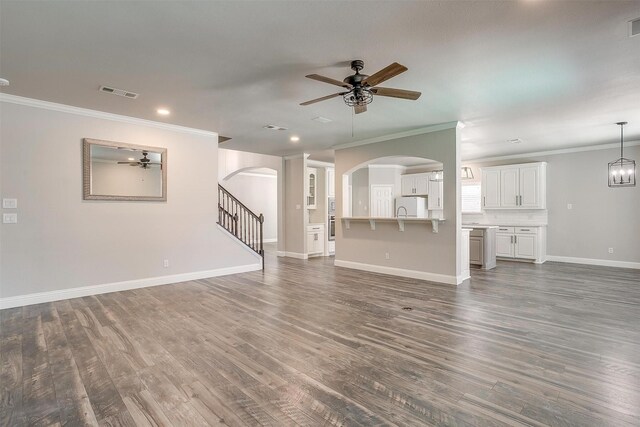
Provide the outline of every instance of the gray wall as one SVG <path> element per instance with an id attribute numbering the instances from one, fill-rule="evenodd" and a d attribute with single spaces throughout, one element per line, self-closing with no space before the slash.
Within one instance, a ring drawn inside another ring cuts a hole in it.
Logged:
<path id="1" fill-rule="evenodd" d="M 263 231 L 265 240 L 269 240 L 273 241 L 277 240 L 278 226 L 277 181 L 277 176 L 269 176 L 265 175 L 261 176 L 250 172 L 236 174 L 224 182 L 223 186 L 242 202 L 246 206 L 255 213 L 264 215 Z"/>
<path id="2" fill-rule="evenodd" d="M 285 246 L 281 249 L 279 245 L 279 250 L 297 254 L 306 254 L 306 241 L 305 228 L 306 224 L 305 193 L 304 189 L 305 183 L 306 160 L 303 156 L 297 158 L 285 160 L 285 210 Z"/>
<path id="3" fill-rule="evenodd" d="M 549 256 L 557 256 L 631 262 L 640 262 L 640 182 L 636 187 L 622 188 L 609 188 L 607 184 L 607 163 L 617 159 L 620 155 L 619 149 L 606 149 L 545 156 L 534 156 L 500 161 L 462 164 L 472 166 L 475 178 L 480 179 L 481 175 L 479 167 L 542 161 L 547 162 L 547 194 L 548 238 L 547 252 Z M 625 148 L 625 156 L 640 161 L 640 146 Z M 614 254 L 607 253 L 609 246 L 614 248 Z M 567 204 L 572 204 L 572 210 L 567 209 Z"/>
<path id="4" fill-rule="evenodd" d="M 369 183 L 369 170 L 366 166 L 355 171 L 351 174 L 352 196 L 352 216 L 357 217 L 364 217 L 369 216 L 370 190 Z"/>
<path id="5" fill-rule="evenodd" d="M 2 102 L 0 102 L 0 193 L 3 198 L 18 198 L 18 224 L 0 225 L 0 297 L 6 297 L 161 276 L 210 270 L 256 263 L 256 259 L 217 227 L 217 139 L 215 135 L 207 136 Z M 114 202 L 82 200 L 82 141 L 85 137 L 168 148 L 167 202 Z M 170 268 L 163 268 L 163 259 L 169 259 Z"/>
<path id="6" fill-rule="evenodd" d="M 456 128 L 418 135 L 338 150 L 335 151 L 336 164 L 336 193 L 338 220 L 342 215 L 342 184 L 343 175 L 354 170 L 364 163 L 378 158 L 392 156 L 408 156 L 436 160 L 444 164 L 444 215 L 447 221 L 440 225 L 440 233 L 432 233 L 430 224 L 422 223 L 407 224 L 404 232 L 399 232 L 397 222 L 376 223 L 376 230 L 371 230 L 367 222 L 352 223 L 350 231 L 346 229 L 342 220 L 336 222 L 336 260 L 388 267 L 435 274 L 454 280 L 461 274 L 457 245 L 460 237 L 461 216 L 459 207 L 460 193 L 460 180 L 458 171 L 460 167 L 459 142 Z M 385 260 L 385 252 L 390 252 L 390 260 Z"/>
<path id="7" fill-rule="evenodd" d="M 309 209 L 308 212 L 309 216 L 308 221 L 315 224 L 320 223 L 325 224 L 327 220 L 326 216 L 327 208 L 326 178 L 326 169 L 323 167 L 309 166 L 317 170 L 317 192 L 316 209 Z"/>

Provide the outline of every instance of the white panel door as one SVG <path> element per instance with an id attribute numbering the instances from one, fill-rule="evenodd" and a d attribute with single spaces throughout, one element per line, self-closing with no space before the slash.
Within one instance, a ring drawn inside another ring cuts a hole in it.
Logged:
<path id="1" fill-rule="evenodd" d="M 519 185 L 519 168 L 515 168 L 506 168 L 500 170 L 500 207 L 518 207 Z"/>
<path id="2" fill-rule="evenodd" d="M 515 258 L 536 259 L 537 239 L 537 235 L 518 234 L 514 236 L 516 241 L 515 245 Z"/>
<path id="3" fill-rule="evenodd" d="M 525 208 L 541 208 L 540 189 L 540 168 L 537 164 L 533 166 L 523 166 L 519 168 L 519 196 L 520 194 L 519 206 Z"/>
<path id="4" fill-rule="evenodd" d="M 482 192 L 483 197 L 482 204 L 483 208 L 500 208 L 500 170 L 483 170 L 482 175 Z"/>
<path id="5" fill-rule="evenodd" d="M 405 175 L 401 176 L 401 188 L 402 196 L 411 196 L 415 195 L 415 178 L 411 175 Z"/>
<path id="6" fill-rule="evenodd" d="M 383 218 L 393 217 L 393 186 L 387 185 L 371 185 L 371 197 L 370 216 L 373 217 L 385 217 Z"/>
<path id="7" fill-rule="evenodd" d="M 496 236 L 496 256 L 503 257 L 509 257 L 514 258 L 514 246 L 513 242 L 514 236 L 513 234 L 501 234 L 497 233 Z"/>

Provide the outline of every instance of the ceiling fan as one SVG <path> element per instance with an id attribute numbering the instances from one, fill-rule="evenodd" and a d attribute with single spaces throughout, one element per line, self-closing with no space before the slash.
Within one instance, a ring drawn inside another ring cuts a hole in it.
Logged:
<path id="1" fill-rule="evenodd" d="M 161 166 L 161 163 L 157 163 L 153 162 L 147 157 L 149 153 L 146 151 L 142 151 L 143 157 L 138 160 L 140 161 L 135 161 L 117 162 L 117 164 L 127 164 L 131 166 L 139 166 L 144 169 L 148 169 L 149 168 L 153 165 L 157 165 Z"/>
<path id="2" fill-rule="evenodd" d="M 354 108 L 355 113 L 359 114 L 367 111 L 367 105 L 373 101 L 374 95 L 405 99 L 410 100 L 416 100 L 421 96 L 421 92 L 381 87 L 377 87 L 377 85 L 398 75 L 408 70 L 407 67 L 395 62 L 372 75 L 361 74 L 360 72 L 364 67 L 364 62 L 361 60 L 353 60 L 350 65 L 355 74 L 345 78 L 342 82 L 334 79 L 316 74 L 312 74 L 305 76 L 308 78 L 342 87 L 348 90 L 301 103 L 300 105 L 305 106 L 336 97 L 342 96 L 347 105 Z"/>

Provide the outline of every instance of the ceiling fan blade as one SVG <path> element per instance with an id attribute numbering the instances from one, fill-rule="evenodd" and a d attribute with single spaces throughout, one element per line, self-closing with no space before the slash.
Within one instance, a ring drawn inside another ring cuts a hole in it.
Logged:
<path id="1" fill-rule="evenodd" d="M 312 104 L 319 102 L 336 97 L 340 96 L 344 93 L 337 93 L 329 95 L 323 97 L 314 99 L 309 101 L 304 102 L 299 105 L 304 106 Z"/>
<path id="2" fill-rule="evenodd" d="M 389 88 L 379 87 L 374 87 L 376 88 L 371 88 L 371 92 L 375 94 L 375 95 L 413 100 L 417 100 L 421 96 L 421 92 L 406 90 Z"/>
<path id="3" fill-rule="evenodd" d="M 342 81 L 341 81 L 327 77 L 316 74 L 311 74 L 306 76 L 306 77 L 314 80 L 331 84 L 338 86 L 344 87 L 348 89 L 351 89 L 351 85 Z"/>
<path id="4" fill-rule="evenodd" d="M 408 70 L 408 68 L 396 62 L 395 62 L 390 65 L 377 72 L 370 76 L 364 79 L 363 84 L 367 84 L 371 87 L 376 86 L 379 84 Z"/>
<path id="5" fill-rule="evenodd" d="M 367 111 L 367 105 L 365 104 L 361 105 L 355 105 L 354 108 L 355 114 L 358 114 L 363 113 Z"/>
<path id="6" fill-rule="evenodd" d="M 136 165 L 140 162 L 134 162 L 124 161 L 122 162 L 117 162 L 117 164 L 131 164 Z"/>

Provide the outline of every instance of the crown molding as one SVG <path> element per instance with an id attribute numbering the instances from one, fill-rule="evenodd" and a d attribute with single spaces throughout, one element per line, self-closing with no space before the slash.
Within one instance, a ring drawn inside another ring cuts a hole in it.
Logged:
<path id="1" fill-rule="evenodd" d="M 191 134 L 217 138 L 218 134 L 214 132 L 161 122 L 110 113 L 78 107 L 61 104 L 13 95 L 0 93 L 0 102 L 16 104 L 66 113 L 95 118 L 151 127 Z"/>
<path id="2" fill-rule="evenodd" d="M 619 149 L 620 145 L 619 143 L 610 143 L 608 144 L 604 144 L 588 146 L 583 146 L 570 148 L 524 153 L 500 156 L 492 157 L 481 157 L 469 159 L 463 158 L 462 163 L 483 162 L 489 162 L 541 156 L 547 156 L 574 153 L 610 149 Z M 640 140 L 636 140 L 634 141 L 625 141 L 623 146 L 628 147 L 640 145 Z"/>
<path id="3" fill-rule="evenodd" d="M 331 148 L 338 150 L 376 143 L 379 142 L 413 136 L 449 129 L 454 129 L 459 126 L 459 122 L 455 121 L 432 125 L 425 127 L 403 132 L 385 135 L 353 142 L 335 145 Z"/>
<path id="4" fill-rule="evenodd" d="M 307 165 L 309 166 L 316 167 L 320 167 L 333 168 L 336 166 L 332 163 L 315 160 L 309 159 L 307 161 Z"/>

